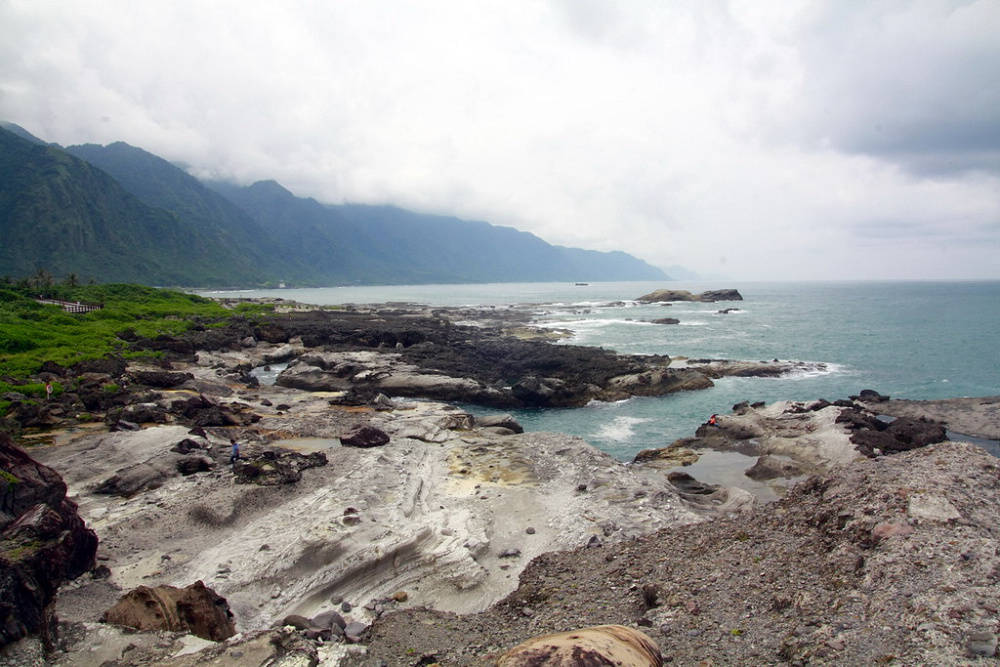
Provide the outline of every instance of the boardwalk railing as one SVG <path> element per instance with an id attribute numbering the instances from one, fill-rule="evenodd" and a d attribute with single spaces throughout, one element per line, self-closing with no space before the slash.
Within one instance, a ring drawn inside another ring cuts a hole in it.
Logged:
<path id="1" fill-rule="evenodd" d="M 79 302 L 73 302 L 51 299 L 34 299 L 39 303 L 60 306 L 65 312 L 72 313 L 85 313 L 103 309 L 103 304 L 87 304 Z"/>

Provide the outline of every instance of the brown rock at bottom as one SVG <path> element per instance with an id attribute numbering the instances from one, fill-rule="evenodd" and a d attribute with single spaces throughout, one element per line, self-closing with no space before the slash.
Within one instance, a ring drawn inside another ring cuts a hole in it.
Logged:
<path id="1" fill-rule="evenodd" d="M 140 586 L 126 594 L 101 617 L 103 622 L 135 628 L 141 630 L 161 630 L 181 632 L 189 632 L 205 639 L 220 641 L 233 636 L 236 632 L 232 613 L 226 600 L 199 581 L 183 589 L 165 585 L 154 587 Z"/>
<path id="2" fill-rule="evenodd" d="M 602 625 L 578 630 L 535 637 L 507 651 L 497 661 L 498 667 L 524 667 L 542 665 L 556 666 L 623 665 L 661 667 L 663 663 L 662 655 L 655 642 L 642 632 L 620 625 Z"/>

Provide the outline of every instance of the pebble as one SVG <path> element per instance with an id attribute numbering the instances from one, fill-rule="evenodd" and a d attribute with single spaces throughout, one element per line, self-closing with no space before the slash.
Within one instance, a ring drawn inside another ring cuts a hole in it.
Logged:
<path id="1" fill-rule="evenodd" d="M 982 656 L 987 657 L 991 657 L 995 655 L 998 644 L 998 640 L 997 635 L 992 632 L 986 631 L 978 631 L 976 632 L 971 632 L 967 635 L 966 648 L 969 654 L 974 657 Z"/>
<path id="2" fill-rule="evenodd" d="M 535 534 L 536 532 L 535 528 L 531 527 L 527 527 L 525 532 L 528 534 Z"/>

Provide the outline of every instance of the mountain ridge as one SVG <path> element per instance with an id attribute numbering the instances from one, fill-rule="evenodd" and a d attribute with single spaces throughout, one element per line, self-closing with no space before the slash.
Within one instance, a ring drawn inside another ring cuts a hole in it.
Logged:
<path id="1" fill-rule="evenodd" d="M 528 232 L 480 221 L 414 212 L 392 205 L 326 204 L 296 195 L 273 179 L 246 186 L 197 179 L 159 156 L 122 142 L 61 147 L 41 142 L 18 126 L 0 125 L 5 158 L 0 162 L 0 229 L 13 241 L 0 254 L 0 274 L 26 275 L 41 268 L 58 275 L 69 269 L 85 278 L 200 287 L 295 285 L 459 283 L 532 281 L 667 280 L 663 271 L 624 252 L 602 252 L 552 245 Z M 85 228 L 87 243 L 72 244 L 53 252 L 30 240 L 33 227 L 58 235 L 61 228 L 72 240 Z"/>

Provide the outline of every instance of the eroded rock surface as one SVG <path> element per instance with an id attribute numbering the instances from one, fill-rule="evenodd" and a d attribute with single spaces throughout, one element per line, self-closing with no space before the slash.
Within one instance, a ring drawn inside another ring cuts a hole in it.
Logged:
<path id="1" fill-rule="evenodd" d="M 615 545 L 548 554 L 536 558 L 522 574 L 517 591 L 481 614 L 461 616 L 412 609 L 383 616 L 370 628 L 367 656 L 348 659 L 345 664 L 413 664 L 407 656 L 433 654 L 443 664 L 488 665 L 512 647 L 536 635 L 597 624 L 619 624 L 644 630 L 659 646 L 665 658 L 677 664 L 873 664 L 896 661 L 902 664 L 964 664 L 980 657 L 995 658 L 996 600 L 1000 594 L 1000 559 L 996 547 L 1000 534 L 1000 464 L 983 450 L 967 444 L 946 442 L 875 460 L 865 458 L 796 486 L 788 496 L 743 516 L 665 530 Z"/>
<path id="2" fill-rule="evenodd" d="M 233 616 L 225 599 L 206 586 L 200 580 L 184 588 L 163 585 L 154 587 L 141 586 L 131 590 L 101 616 L 104 622 L 134 628 L 138 630 L 163 630 L 179 632 L 189 632 L 197 636 L 214 641 L 221 641 L 235 634 Z"/>
<path id="3" fill-rule="evenodd" d="M 58 587 L 64 582 L 79 576 L 94 567 L 97 542 L 96 533 L 86 527 L 75 503 L 67 498 L 67 488 L 57 471 L 38 462 L 13 444 L 7 433 L 0 432 L 0 557 L 0 647 L 31 633 L 38 633 L 50 645 L 55 633 L 52 604 Z"/>

